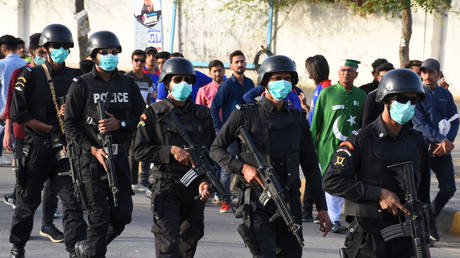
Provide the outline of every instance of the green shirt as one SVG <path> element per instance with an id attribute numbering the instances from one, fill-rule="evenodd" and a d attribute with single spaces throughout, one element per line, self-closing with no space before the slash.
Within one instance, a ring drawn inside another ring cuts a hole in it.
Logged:
<path id="1" fill-rule="evenodd" d="M 363 106 L 366 95 L 364 91 L 354 86 L 348 93 L 344 86 L 338 83 L 321 91 L 315 106 L 313 118 L 311 122 L 311 130 L 314 144 L 317 150 L 318 157 L 323 176 L 329 165 L 330 160 L 341 142 L 345 141 L 348 136 L 354 131 L 356 131 L 361 127 Z"/>

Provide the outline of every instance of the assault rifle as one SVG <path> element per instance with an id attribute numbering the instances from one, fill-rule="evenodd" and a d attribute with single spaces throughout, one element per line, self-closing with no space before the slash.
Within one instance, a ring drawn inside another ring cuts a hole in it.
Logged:
<path id="1" fill-rule="evenodd" d="M 405 221 L 399 224 L 396 224 L 385 228 L 380 231 L 385 242 L 396 238 L 409 236 L 411 237 L 414 251 L 417 258 L 425 258 L 430 257 L 430 254 L 427 243 L 429 227 L 429 205 L 420 202 L 417 197 L 417 190 L 415 186 L 415 181 L 412 161 L 409 161 L 387 166 L 390 169 L 396 174 L 396 178 L 404 192 L 405 206 L 410 212 L 410 215 L 404 213 Z"/>
<path id="2" fill-rule="evenodd" d="M 272 166 L 266 163 L 261 157 L 245 126 L 244 125 L 238 128 L 237 136 L 240 140 L 242 146 L 244 146 L 254 157 L 258 166 L 257 170 L 265 186 L 262 193 L 259 198 L 259 201 L 265 206 L 272 199 L 277 208 L 276 212 L 268 221 L 273 222 L 280 217 L 281 217 L 291 233 L 295 236 L 300 246 L 304 247 L 303 239 L 301 232 L 301 225 L 295 223 L 294 218 L 285 200 L 282 188 Z"/>
<path id="3" fill-rule="evenodd" d="M 105 164 L 107 168 L 107 176 L 109 187 L 113 197 L 114 207 L 118 207 L 118 194 L 119 190 L 117 184 L 118 186 L 118 181 L 116 177 L 115 168 L 113 162 L 113 158 L 114 154 L 112 146 L 112 136 L 110 132 L 103 133 L 99 133 L 98 135 L 103 145 L 104 150 L 107 154 L 107 158 L 105 158 Z M 104 102 L 98 100 L 97 105 L 97 110 L 100 121 L 106 118 L 105 111 Z"/>
<path id="4" fill-rule="evenodd" d="M 197 178 L 204 175 L 209 183 L 208 191 L 212 193 L 217 192 L 230 207 L 233 212 L 236 212 L 232 204 L 231 194 L 226 192 L 223 187 L 216 175 L 217 168 L 211 160 L 209 156 L 207 148 L 204 146 L 199 146 L 194 143 L 190 137 L 186 132 L 182 124 L 179 120 L 174 112 L 170 110 L 167 114 L 160 118 L 160 121 L 166 117 L 170 117 L 167 122 L 177 131 L 187 144 L 186 150 L 189 152 L 195 165 L 195 167 L 189 170 L 180 180 L 181 183 L 187 187 Z"/>

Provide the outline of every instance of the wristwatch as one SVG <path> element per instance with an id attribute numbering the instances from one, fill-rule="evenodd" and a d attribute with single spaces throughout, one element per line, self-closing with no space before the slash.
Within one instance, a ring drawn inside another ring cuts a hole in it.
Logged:
<path id="1" fill-rule="evenodd" d="M 125 121 L 121 121 L 120 124 L 122 128 L 126 128 L 126 122 Z"/>

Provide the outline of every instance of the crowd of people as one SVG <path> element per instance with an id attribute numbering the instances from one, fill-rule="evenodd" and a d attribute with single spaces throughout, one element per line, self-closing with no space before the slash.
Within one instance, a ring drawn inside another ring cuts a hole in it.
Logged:
<path id="1" fill-rule="evenodd" d="M 133 191 L 151 191 L 153 230 L 156 257 L 193 257 L 198 243 L 204 234 L 204 208 L 207 199 L 220 205 L 220 213 L 234 212 L 243 221 L 238 230 L 254 257 L 302 257 L 302 248 L 294 234 L 304 222 L 318 223 L 323 234 L 348 232 L 341 253 L 342 257 L 410 257 L 413 253 L 410 235 L 385 242 L 379 231 L 400 222 L 402 213 L 412 213 L 405 206 L 404 195 L 395 176 L 387 166 L 411 160 L 414 169 L 418 199 L 429 206 L 426 241 L 440 241 L 434 221 L 456 190 L 452 154 L 459 124 L 456 105 L 436 59 L 412 60 L 399 69 L 382 57 L 372 63 L 373 82 L 358 87 L 354 84 L 360 61 L 345 58 L 338 67 L 330 67 L 323 54 L 306 58 L 305 69 L 316 86 L 309 105 L 301 87 L 295 63 L 288 56 L 276 55 L 267 58 L 259 68 L 256 83 L 246 76 L 246 55 L 238 49 L 229 54 L 231 75 L 226 76 L 223 61 L 215 59 L 209 62 L 207 75 L 199 71 L 180 53 L 159 52 L 156 48 L 137 49 L 131 52 L 132 71 L 126 72 L 117 69 L 121 45 L 116 35 L 108 31 L 95 32 L 88 38 L 87 59 L 80 61 L 80 70 L 67 67 L 65 61 L 74 45 L 71 31 L 62 24 L 52 24 L 29 37 L 28 52 L 22 40 L 10 35 L 0 36 L 0 108 L 4 129 L 1 134 L 0 165 L 11 165 L 12 161 L 1 155 L 4 148 L 14 153 L 13 167 L 17 170 L 15 189 L 3 199 L 14 208 L 10 236 L 12 258 L 24 257 L 26 244 L 30 237 L 36 208 L 43 203 L 43 220 L 40 234 L 55 242 L 64 242 L 70 257 L 104 257 L 109 243 L 119 235 L 131 220 Z M 278 212 L 273 202 L 262 202 L 266 186 L 259 173 L 258 164 L 239 136 L 242 126 L 246 129 L 263 158 L 272 168 L 281 185 L 281 194 L 295 219 L 291 228 L 281 219 L 273 219 Z M 212 191 L 212 184 L 203 176 L 186 187 L 180 180 L 185 174 L 199 164 L 189 142 L 208 150 L 223 189 L 234 197 L 229 200 Z M 63 233 L 54 224 L 58 197 L 63 204 Z M 439 190 L 434 199 L 430 201 L 430 169 L 439 181 Z M 301 173 L 307 180 L 302 202 L 299 193 Z M 334 68 L 340 80 L 334 85 L 328 77 Z M 111 145 L 105 144 L 106 135 L 110 135 Z M 116 179 L 115 185 L 109 185 L 111 175 Z M 345 226 L 342 214 L 344 204 Z"/>

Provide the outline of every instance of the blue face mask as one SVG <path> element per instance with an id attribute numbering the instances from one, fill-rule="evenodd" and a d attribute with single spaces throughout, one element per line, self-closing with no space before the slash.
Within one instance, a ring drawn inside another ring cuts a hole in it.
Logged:
<path id="1" fill-rule="evenodd" d="M 284 80 L 280 80 L 276 81 L 272 81 L 268 83 L 268 89 L 273 98 L 279 101 L 284 99 L 288 96 L 292 89 L 292 85 L 291 82 Z"/>
<path id="2" fill-rule="evenodd" d="M 34 60 L 34 63 L 38 66 L 43 65 L 41 64 L 45 63 L 46 59 L 38 55 L 36 56 L 35 56 L 33 60 Z"/>
<path id="3" fill-rule="evenodd" d="M 117 67 L 118 63 L 118 56 L 116 55 L 109 54 L 107 55 L 100 55 L 99 67 L 105 71 L 111 72 L 112 71 Z"/>
<path id="4" fill-rule="evenodd" d="M 62 47 L 58 49 L 51 49 L 51 56 L 52 60 L 56 63 L 63 63 L 69 55 L 70 51 L 65 49 Z"/>
<path id="5" fill-rule="evenodd" d="M 414 114 L 415 107 L 409 100 L 408 102 L 404 104 L 400 103 L 393 99 L 390 111 L 390 115 L 393 120 L 400 124 L 403 124 L 411 120 Z"/>
<path id="6" fill-rule="evenodd" d="M 173 83 L 172 84 L 172 89 L 171 94 L 176 100 L 181 101 L 185 101 L 190 95 L 192 91 L 192 85 L 187 83 L 184 81 L 181 82 L 177 84 Z"/>

